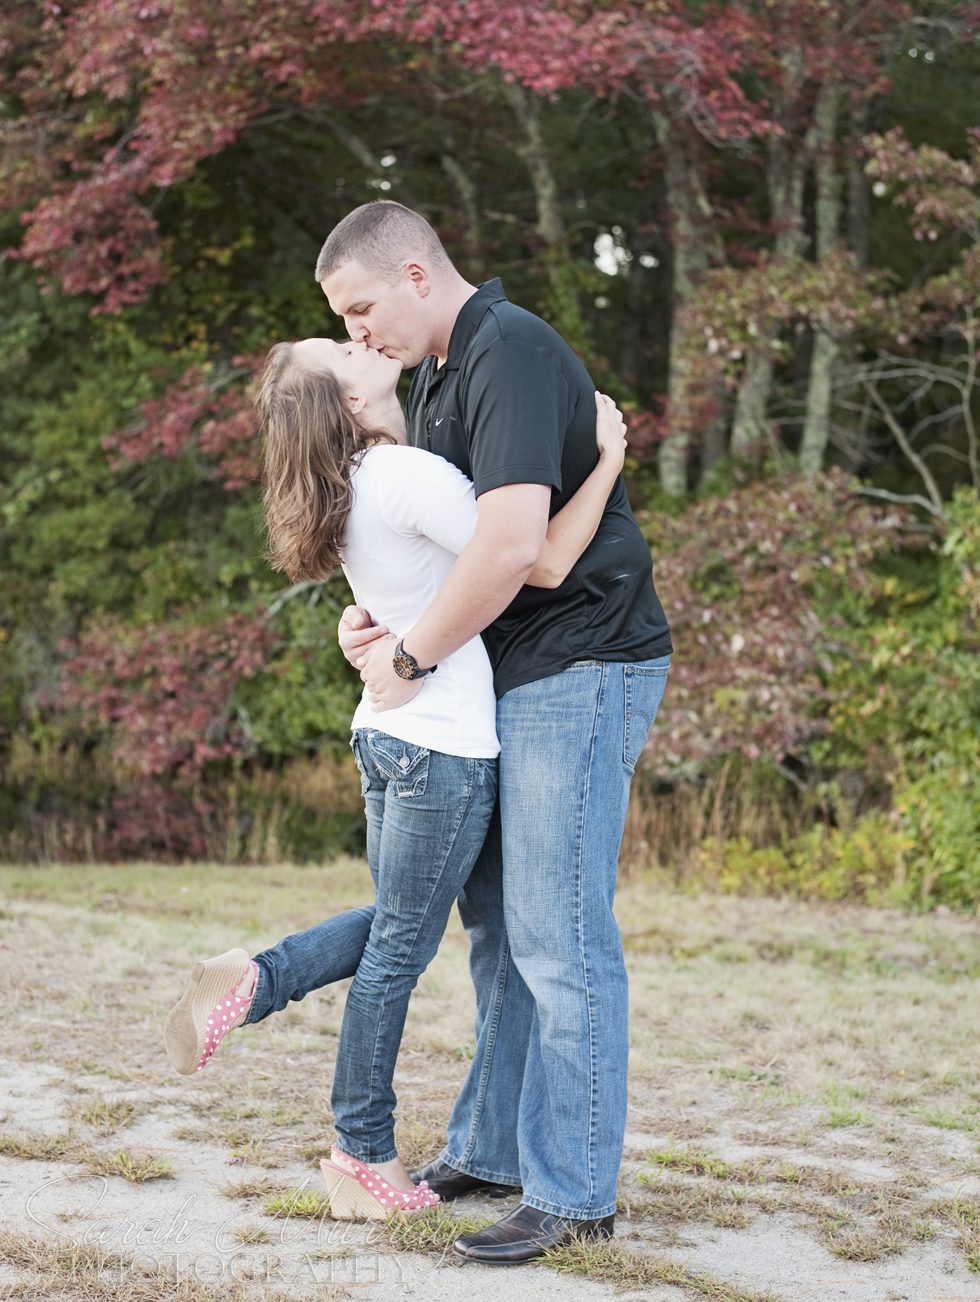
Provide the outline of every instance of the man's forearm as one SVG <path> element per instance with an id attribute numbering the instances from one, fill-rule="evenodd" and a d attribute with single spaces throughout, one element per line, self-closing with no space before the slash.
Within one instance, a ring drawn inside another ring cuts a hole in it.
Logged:
<path id="1" fill-rule="evenodd" d="M 404 638 L 405 647 L 423 668 L 436 664 L 482 631 L 508 606 L 523 585 L 536 560 L 535 547 L 517 542 L 504 549 L 477 535 L 462 551 L 435 598 L 422 616 Z"/>

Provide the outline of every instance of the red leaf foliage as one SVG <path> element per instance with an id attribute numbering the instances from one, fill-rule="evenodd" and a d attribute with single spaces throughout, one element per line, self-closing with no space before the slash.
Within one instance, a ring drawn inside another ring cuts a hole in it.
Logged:
<path id="1" fill-rule="evenodd" d="M 266 662 L 272 643 L 272 632 L 260 619 L 240 613 L 204 627 L 160 624 L 134 629 L 112 621 L 84 634 L 63 666 L 59 694 L 61 706 L 79 711 L 83 726 L 108 733 L 114 760 L 126 770 L 146 776 L 168 776 L 191 783 L 210 762 L 238 758 L 250 751 L 249 733 L 232 711 L 232 694 L 239 680 L 253 676 Z"/>
<path id="2" fill-rule="evenodd" d="M 909 10 L 904 0 L 787 0 L 779 5 L 671 0 L 616 0 L 599 7 L 581 0 L 387 0 L 260 0 L 245 5 L 236 0 L 77 0 L 45 6 L 41 23 L 34 6 L 14 1 L 0 20 L 0 85 L 25 106 L 0 142 L 4 208 L 25 208 L 22 255 L 74 292 L 95 294 L 97 311 L 115 312 L 145 295 L 166 274 L 156 224 L 146 204 L 191 173 L 199 162 L 225 148 L 275 101 L 305 105 L 357 98 L 383 61 L 352 59 L 351 48 L 394 43 L 433 45 L 476 72 L 494 69 L 544 95 L 575 87 L 603 97 L 626 93 L 719 143 L 785 131 L 772 107 L 792 79 L 794 100 L 831 74 L 866 92 L 876 86 L 885 36 Z"/>
<path id="3" fill-rule="evenodd" d="M 698 772 L 726 755 L 739 753 L 752 761 L 766 756 L 778 762 L 798 752 L 824 725 L 823 671 L 846 626 L 833 610 L 838 601 L 870 581 L 869 568 L 876 557 L 896 547 L 896 523 L 905 518 L 899 510 L 871 506 L 853 493 L 844 474 L 833 472 L 812 484 L 799 477 L 759 483 L 694 505 L 678 518 L 645 522 L 653 541 L 657 587 L 671 622 L 675 652 L 667 693 L 651 740 L 649 757 L 654 768 L 665 775 Z"/>
<path id="4" fill-rule="evenodd" d="M 119 453 L 116 469 L 127 461 L 141 461 L 153 456 L 176 457 L 193 444 L 216 465 L 226 489 L 235 490 L 258 480 L 261 470 L 261 455 L 254 417 L 242 379 L 250 379 L 260 363 L 257 359 L 234 358 L 235 369 L 221 371 L 216 375 L 200 367 L 191 367 L 160 397 L 142 403 L 138 424 L 116 432 L 104 442 L 105 450 Z"/>

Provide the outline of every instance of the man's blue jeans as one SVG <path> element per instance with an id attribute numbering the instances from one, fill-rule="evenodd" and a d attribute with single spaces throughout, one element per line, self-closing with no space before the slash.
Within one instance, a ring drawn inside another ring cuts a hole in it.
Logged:
<path id="1" fill-rule="evenodd" d="M 453 904 L 467 880 L 483 844 L 497 796 L 497 760 L 455 757 L 406 743 L 371 728 L 356 731 L 351 745 L 361 774 L 367 821 L 367 853 L 376 893 L 375 905 L 342 912 L 254 956 L 260 974 L 246 1022 L 255 1022 L 331 982 L 354 976 L 346 1000 L 331 1102 L 341 1149 L 363 1162 L 382 1163 L 396 1157 L 393 1129 L 394 1094 L 392 1078 L 411 992 L 439 946 Z"/>
<path id="2" fill-rule="evenodd" d="M 560 673 L 511 690 L 497 703 L 500 755 L 500 812 L 458 905 L 471 941 L 471 971 L 477 994 L 477 1048 L 467 1079 L 453 1110 L 443 1161 L 474 1176 L 524 1186 L 523 1201 L 541 1211 L 577 1219 L 596 1219 L 613 1213 L 626 1119 L 628 1040 L 628 989 L 621 942 L 613 911 L 617 864 L 634 766 L 645 744 L 666 685 L 670 657 L 630 664 L 582 660 Z"/>

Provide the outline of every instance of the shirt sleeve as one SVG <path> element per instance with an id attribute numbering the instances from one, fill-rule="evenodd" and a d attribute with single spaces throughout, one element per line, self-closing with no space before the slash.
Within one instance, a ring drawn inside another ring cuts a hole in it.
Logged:
<path id="1" fill-rule="evenodd" d="M 564 433 L 569 422 L 570 396 L 567 383 L 553 360 L 532 344 L 499 338 L 474 360 L 459 388 L 463 422 L 469 436 L 471 464 L 476 495 L 510 483 L 545 483 L 560 491 Z"/>
<path id="2" fill-rule="evenodd" d="M 379 499 L 381 511 L 391 528 L 406 535 L 424 535 L 454 554 L 458 554 L 472 538 L 476 526 L 477 508 L 472 483 L 461 471 L 438 455 L 417 448 L 398 448 L 390 459 L 392 471 L 385 475 Z"/>

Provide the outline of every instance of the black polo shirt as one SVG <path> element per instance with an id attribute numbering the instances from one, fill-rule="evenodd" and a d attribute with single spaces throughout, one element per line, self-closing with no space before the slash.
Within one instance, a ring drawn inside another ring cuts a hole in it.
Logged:
<path id="1" fill-rule="evenodd" d="M 510 483 L 548 484 L 552 487 L 551 516 L 564 506 L 597 464 L 595 387 L 583 364 L 559 335 L 541 319 L 509 302 L 497 278 L 481 285 L 462 308 L 452 332 L 446 363 L 440 368 L 432 355 L 416 369 L 408 399 L 409 442 L 445 457 L 473 480 L 477 495 Z M 493 666 L 497 696 L 517 686 L 560 672 L 576 660 L 634 661 L 666 655 L 672 650 L 667 623 L 653 584 L 650 552 L 636 524 L 620 477 L 610 495 L 596 536 L 557 590 L 525 586 L 483 635 Z"/>

